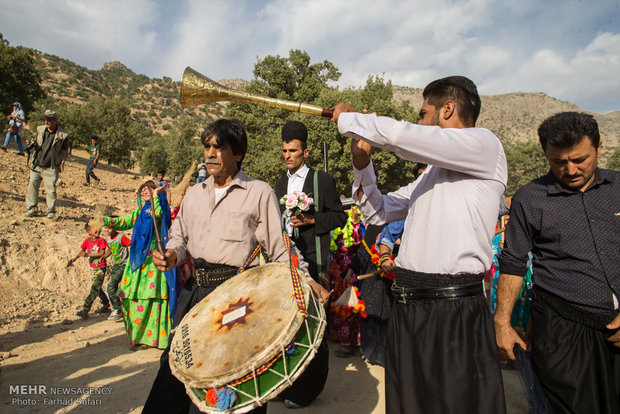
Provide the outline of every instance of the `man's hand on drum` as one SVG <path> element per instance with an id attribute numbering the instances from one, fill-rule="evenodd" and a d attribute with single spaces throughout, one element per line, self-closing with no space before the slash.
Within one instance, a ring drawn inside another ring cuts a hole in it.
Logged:
<path id="1" fill-rule="evenodd" d="M 159 251 L 155 250 L 153 252 L 152 261 L 157 269 L 163 272 L 168 271 L 175 267 L 177 259 L 177 256 L 175 251 L 171 249 L 167 249 L 163 256 Z"/>
<path id="2" fill-rule="evenodd" d="M 292 226 L 295 227 L 301 227 L 303 226 L 315 224 L 315 220 L 313 215 L 309 214 L 300 213 L 299 215 L 293 215 L 290 217 Z"/>
<path id="3" fill-rule="evenodd" d="M 327 304 L 330 294 L 327 290 L 313 279 L 309 278 L 309 284 L 312 290 L 319 300 L 319 302 L 323 305 Z"/>

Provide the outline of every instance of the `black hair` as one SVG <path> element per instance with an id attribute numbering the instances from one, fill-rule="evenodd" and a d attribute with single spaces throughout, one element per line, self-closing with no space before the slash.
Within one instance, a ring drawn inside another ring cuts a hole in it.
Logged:
<path id="1" fill-rule="evenodd" d="M 417 179 L 418 176 L 427 168 L 427 164 L 418 162 L 414 165 L 413 170 L 414 177 Z"/>
<path id="2" fill-rule="evenodd" d="M 237 163 L 237 167 L 240 169 L 244 157 L 247 151 L 247 135 L 242 122 L 237 119 L 228 119 L 222 118 L 213 122 L 206 127 L 201 135 L 201 141 L 204 146 L 211 137 L 215 137 L 216 145 L 230 147 L 234 155 L 242 155 L 241 160 Z"/>
<path id="3" fill-rule="evenodd" d="M 96 141 L 100 140 L 99 139 L 97 135 L 92 135 L 91 137 L 91 141 L 93 139 Z"/>
<path id="4" fill-rule="evenodd" d="M 84 230 L 88 232 L 88 231 L 91 227 L 89 223 L 90 222 L 86 222 L 84 226 Z"/>
<path id="5" fill-rule="evenodd" d="M 166 171 L 166 169 L 162 169 L 162 170 L 157 171 L 157 174 L 161 174 L 163 178 L 164 175 L 165 177 Z"/>
<path id="6" fill-rule="evenodd" d="M 545 151 L 547 144 L 561 148 L 569 148 L 581 142 L 584 137 L 588 137 L 593 146 L 597 149 L 600 143 L 600 136 L 597 122 L 592 115 L 584 113 L 572 112 L 561 112 L 550 117 L 543 121 L 538 129 L 538 135 L 543 151 Z"/>
<path id="7" fill-rule="evenodd" d="M 423 98 L 428 100 L 428 103 L 436 108 L 440 108 L 449 100 L 455 101 L 459 119 L 469 127 L 474 127 L 480 112 L 481 101 L 475 84 L 469 79 L 463 76 L 451 76 L 445 78 L 439 79 L 432 82 L 426 86 L 423 92 Z"/>

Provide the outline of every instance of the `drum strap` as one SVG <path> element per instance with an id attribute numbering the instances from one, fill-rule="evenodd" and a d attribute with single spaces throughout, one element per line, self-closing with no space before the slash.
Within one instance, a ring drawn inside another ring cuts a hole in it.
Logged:
<path id="1" fill-rule="evenodd" d="M 316 260 L 317 266 L 317 276 L 321 281 L 322 279 L 323 268 L 322 263 L 322 254 L 320 241 L 320 237 L 315 235 Z M 316 169 L 314 172 L 314 178 L 313 182 L 314 190 L 314 207 L 315 213 L 319 213 L 319 202 L 318 179 L 318 172 Z"/>
<path id="2" fill-rule="evenodd" d="M 261 251 L 262 247 L 259 243 L 252 253 L 250 255 L 243 266 L 238 269 L 238 273 L 240 273 L 247 269 L 247 268 Z"/>
<path id="3" fill-rule="evenodd" d="M 295 264 L 297 261 L 292 254 L 290 249 L 291 245 L 291 241 L 286 231 L 283 231 L 283 236 L 287 250 L 289 255 L 290 263 L 291 275 L 293 284 L 295 300 L 298 306 L 300 314 L 305 318 L 307 318 L 308 314 L 306 310 L 306 306 L 302 288 L 298 272 Z"/>

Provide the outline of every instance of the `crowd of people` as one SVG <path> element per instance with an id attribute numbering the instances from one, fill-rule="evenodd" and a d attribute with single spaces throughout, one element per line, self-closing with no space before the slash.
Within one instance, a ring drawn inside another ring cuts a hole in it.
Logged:
<path id="1" fill-rule="evenodd" d="M 537 131 L 550 171 L 506 198 L 508 171 L 503 145 L 491 131 L 475 126 L 482 105 L 475 83 L 459 75 L 432 81 L 424 90 L 418 125 L 356 110 L 345 102 L 334 106 L 332 119 L 342 136 L 350 138 L 354 178 L 351 205 L 342 205 L 333 176 L 307 166 L 309 130 L 301 121 L 288 121 L 281 129 L 285 173 L 272 187 L 243 173 L 242 164 L 249 145 L 245 129 L 239 120 L 219 119 L 209 124 L 200 136 L 205 152 L 196 170 L 197 178 L 172 213 L 164 172 L 137 188 L 138 207 L 123 217 L 102 217 L 104 239 L 92 221 L 84 227 L 88 236 L 68 264 L 87 256 L 92 273 L 92 287 L 77 315 L 85 319 L 98 296 L 103 303 L 96 313 L 110 313 L 109 320 L 123 320 L 132 351 L 146 346 L 162 349 L 161 364 L 144 407 L 145 413 L 199 412 L 169 366 L 170 343 L 180 321 L 194 306 L 242 268 L 260 265 L 260 258 L 249 255 L 258 244 L 270 261 L 289 263 L 285 231 L 307 269 L 307 282 L 323 305 L 331 304 L 326 335 L 305 371 L 279 395 L 289 409 L 309 406 L 321 394 L 330 370 L 327 338 L 341 345 L 336 355 L 347 358 L 358 354 L 368 362 L 384 366 L 386 413 L 504 413 L 506 408 L 498 348 L 509 361 L 525 352 L 545 393 L 536 404 L 557 413 L 620 413 L 620 172 L 598 168 L 601 144 L 597 122 L 590 114 L 563 112 L 547 118 Z M 35 216 L 40 181 L 45 183 L 48 218 L 55 217 L 55 184 L 67 158 L 68 138 L 49 109 L 36 133 L 37 150 L 32 162 L 26 202 L 26 217 Z M 415 180 L 388 195 L 380 193 L 371 156 L 373 148 L 385 149 L 416 163 Z M 22 154 L 21 129 L 25 116 L 16 102 L 3 150 L 14 137 Z M 93 136 L 85 182 L 89 183 L 101 152 L 97 136 Z M 292 210 L 286 200 L 304 198 L 305 208 Z M 107 297 L 101 286 L 109 272 Z M 266 412 L 266 402 L 251 412 Z M 131 237 L 121 233 L 132 229 Z"/>

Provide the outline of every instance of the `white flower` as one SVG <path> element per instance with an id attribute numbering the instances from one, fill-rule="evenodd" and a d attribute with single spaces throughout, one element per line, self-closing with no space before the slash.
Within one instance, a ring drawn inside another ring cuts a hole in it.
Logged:
<path id="1" fill-rule="evenodd" d="M 296 198 L 290 197 L 292 198 L 287 198 L 285 202 L 285 207 L 288 209 L 290 209 L 294 208 L 297 204 Z"/>

